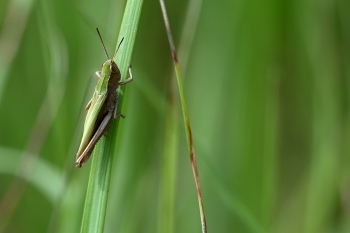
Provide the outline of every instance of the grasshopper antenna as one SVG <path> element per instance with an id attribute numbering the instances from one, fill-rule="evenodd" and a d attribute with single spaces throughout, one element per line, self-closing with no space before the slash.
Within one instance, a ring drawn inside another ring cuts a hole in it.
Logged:
<path id="1" fill-rule="evenodd" d="M 120 42 L 115 53 L 114 54 L 113 59 L 114 59 L 122 43 L 124 39 L 124 37 L 123 37 Z"/>
<path id="2" fill-rule="evenodd" d="M 101 42 L 103 46 L 105 52 L 108 60 L 110 60 L 106 49 L 103 41 L 100 33 L 98 28 L 96 28 L 98 34 Z"/>

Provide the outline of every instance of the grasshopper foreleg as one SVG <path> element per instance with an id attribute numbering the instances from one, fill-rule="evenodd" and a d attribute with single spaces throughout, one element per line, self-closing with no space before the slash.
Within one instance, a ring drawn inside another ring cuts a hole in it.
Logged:
<path id="1" fill-rule="evenodd" d="M 96 71 L 95 73 L 98 78 L 102 77 L 101 76 L 101 71 Z"/>
<path id="2" fill-rule="evenodd" d="M 123 85 L 132 81 L 133 79 L 131 65 L 129 67 L 129 71 L 130 77 L 127 79 L 123 81 L 119 82 L 119 85 Z"/>

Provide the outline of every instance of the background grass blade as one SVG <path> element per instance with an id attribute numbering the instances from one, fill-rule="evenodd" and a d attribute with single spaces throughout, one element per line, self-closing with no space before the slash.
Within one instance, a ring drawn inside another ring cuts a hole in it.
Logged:
<path id="1" fill-rule="evenodd" d="M 202 230 L 203 233 L 207 232 L 206 220 L 205 216 L 201 190 L 198 171 L 196 159 L 195 151 L 193 143 L 192 133 L 189 119 L 184 92 L 183 88 L 182 79 L 176 51 L 175 46 L 170 27 L 169 20 L 167 14 L 165 5 L 163 0 L 160 0 L 160 3 L 167 33 L 168 37 L 174 64 L 180 95 L 182 110 L 185 124 L 187 139 L 188 146 L 190 153 L 190 158 L 194 177 L 197 191 L 199 205 Z"/>
<path id="2" fill-rule="evenodd" d="M 167 106 L 165 127 L 164 150 L 162 161 L 162 181 L 159 202 L 160 210 L 158 214 L 158 218 L 159 226 L 158 231 L 159 233 L 166 232 L 171 233 L 176 231 L 176 227 L 175 208 L 176 204 L 175 200 L 176 194 L 177 166 L 178 162 L 177 159 L 179 152 L 179 118 L 181 109 L 178 94 L 176 82 L 175 70 L 171 75 L 167 96 Z M 182 71 L 185 77 L 188 60 L 190 55 L 193 41 L 197 26 L 199 16 L 201 10 L 202 0 L 191 0 L 186 11 L 186 15 L 182 29 L 178 52 L 179 60 L 182 60 Z"/>
<path id="3" fill-rule="evenodd" d="M 104 137 L 101 138 L 94 151 L 93 156 L 88 187 L 86 196 L 85 205 L 81 229 L 81 232 L 103 232 L 107 205 L 107 201 L 110 179 L 114 150 L 118 127 L 118 119 L 116 123 L 112 124 L 111 128 Z M 129 0 L 126 6 L 118 41 L 123 37 L 125 42 L 122 44 L 121 48 L 116 57 L 115 61 L 119 67 L 122 76 L 121 80 L 125 80 L 127 71 L 130 63 L 140 15 L 143 0 Z M 119 92 L 119 107 L 118 112 L 121 111 L 123 100 L 123 93 L 125 93 L 125 86 L 121 86 L 123 92 Z"/>

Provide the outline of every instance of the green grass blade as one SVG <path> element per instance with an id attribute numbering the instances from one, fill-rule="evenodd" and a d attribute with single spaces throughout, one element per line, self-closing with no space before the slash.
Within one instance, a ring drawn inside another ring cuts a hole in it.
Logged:
<path id="1" fill-rule="evenodd" d="M 168 98 L 167 106 L 167 115 L 165 128 L 164 151 L 162 161 L 162 180 L 160 200 L 160 208 L 158 220 L 159 222 L 158 233 L 166 232 L 170 233 L 174 232 L 174 219 L 175 185 L 176 168 L 177 160 L 177 156 L 176 158 L 178 152 L 177 148 L 178 140 L 177 134 L 178 128 L 178 117 L 177 112 L 178 101 L 173 98 L 173 94 L 170 95 L 172 96 Z M 176 88 L 171 87 L 171 91 Z"/>
<path id="2" fill-rule="evenodd" d="M 202 195 L 199 178 L 198 170 L 197 166 L 194 146 L 193 141 L 192 134 L 186 102 L 184 92 L 182 81 L 182 77 L 178 61 L 175 47 L 172 35 L 168 18 L 165 5 L 163 0 L 160 0 L 160 3 L 164 20 L 171 49 L 177 80 L 178 85 L 180 94 L 181 104 L 186 131 L 187 141 L 190 153 L 190 159 L 196 186 L 199 204 L 200 213 L 202 230 L 203 233 L 207 232 L 206 220 L 204 212 L 204 208 L 202 199 Z"/>
<path id="3" fill-rule="evenodd" d="M 117 134 L 118 126 L 118 120 L 112 124 L 111 129 L 107 132 L 106 136 L 102 137 L 95 149 L 92 162 L 88 187 L 81 229 L 81 232 L 103 232 L 104 226 L 105 216 L 107 205 L 107 201 L 112 162 Z M 122 80 L 126 79 L 128 68 L 130 63 L 138 25 L 143 0 L 129 0 L 126 6 L 120 31 L 118 42 L 124 37 L 124 41 L 115 59 L 121 71 L 121 78 Z M 120 112 L 123 100 L 123 95 L 119 94 L 119 107 L 118 112 Z M 122 89 L 121 93 L 125 93 L 125 85 L 120 88 Z"/>
<path id="4" fill-rule="evenodd" d="M 162 179 L 161 190 L 159 200 L 159 207 L 158 220 L 159 224 L 158 228 L 158 232 L 161 233 L 165 232 L 170 233 L 177 231 L 175 223 L 175 204 L 177 159 L 178 152 L 178 140 L 179 136 L 178 132 L 179 122 L 178 118 L 180 109 L 180 103 L 177 97 L 177 90 L 175 72 L 172 73 L 170 80 L 170 85 L 167 96 L 167 105 L 164 144 L 164 149 L 162 163 Z M 189 56 L 191 52 L 192 45 L 197 26 L 198 19 L 201 11 L 202 0 L 191 0 L 188 5 L 185 19 L 180 38 L 178 54 L 179 58 L 182 62 L 182 70 L 185 75 Z M 158 103 L 159 101 L 162 98 L 157 98 Z"/>

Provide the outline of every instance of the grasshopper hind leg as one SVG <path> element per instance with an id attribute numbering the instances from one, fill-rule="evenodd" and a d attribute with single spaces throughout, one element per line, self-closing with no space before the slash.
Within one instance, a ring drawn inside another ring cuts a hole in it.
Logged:
<path id="1" fill-rule="evenodd" d="M 108 128 L 110 122 L 112 117 L 112 112 L 108 112 L 108 113 L 104 118 L 94 134 L 89 143 L 83 152 L 76 160 L 76 165 L 77 167 L 81 167 L 89 158 L 91 154 L 91 153 L 99 139 L 101 138 Z"/>

